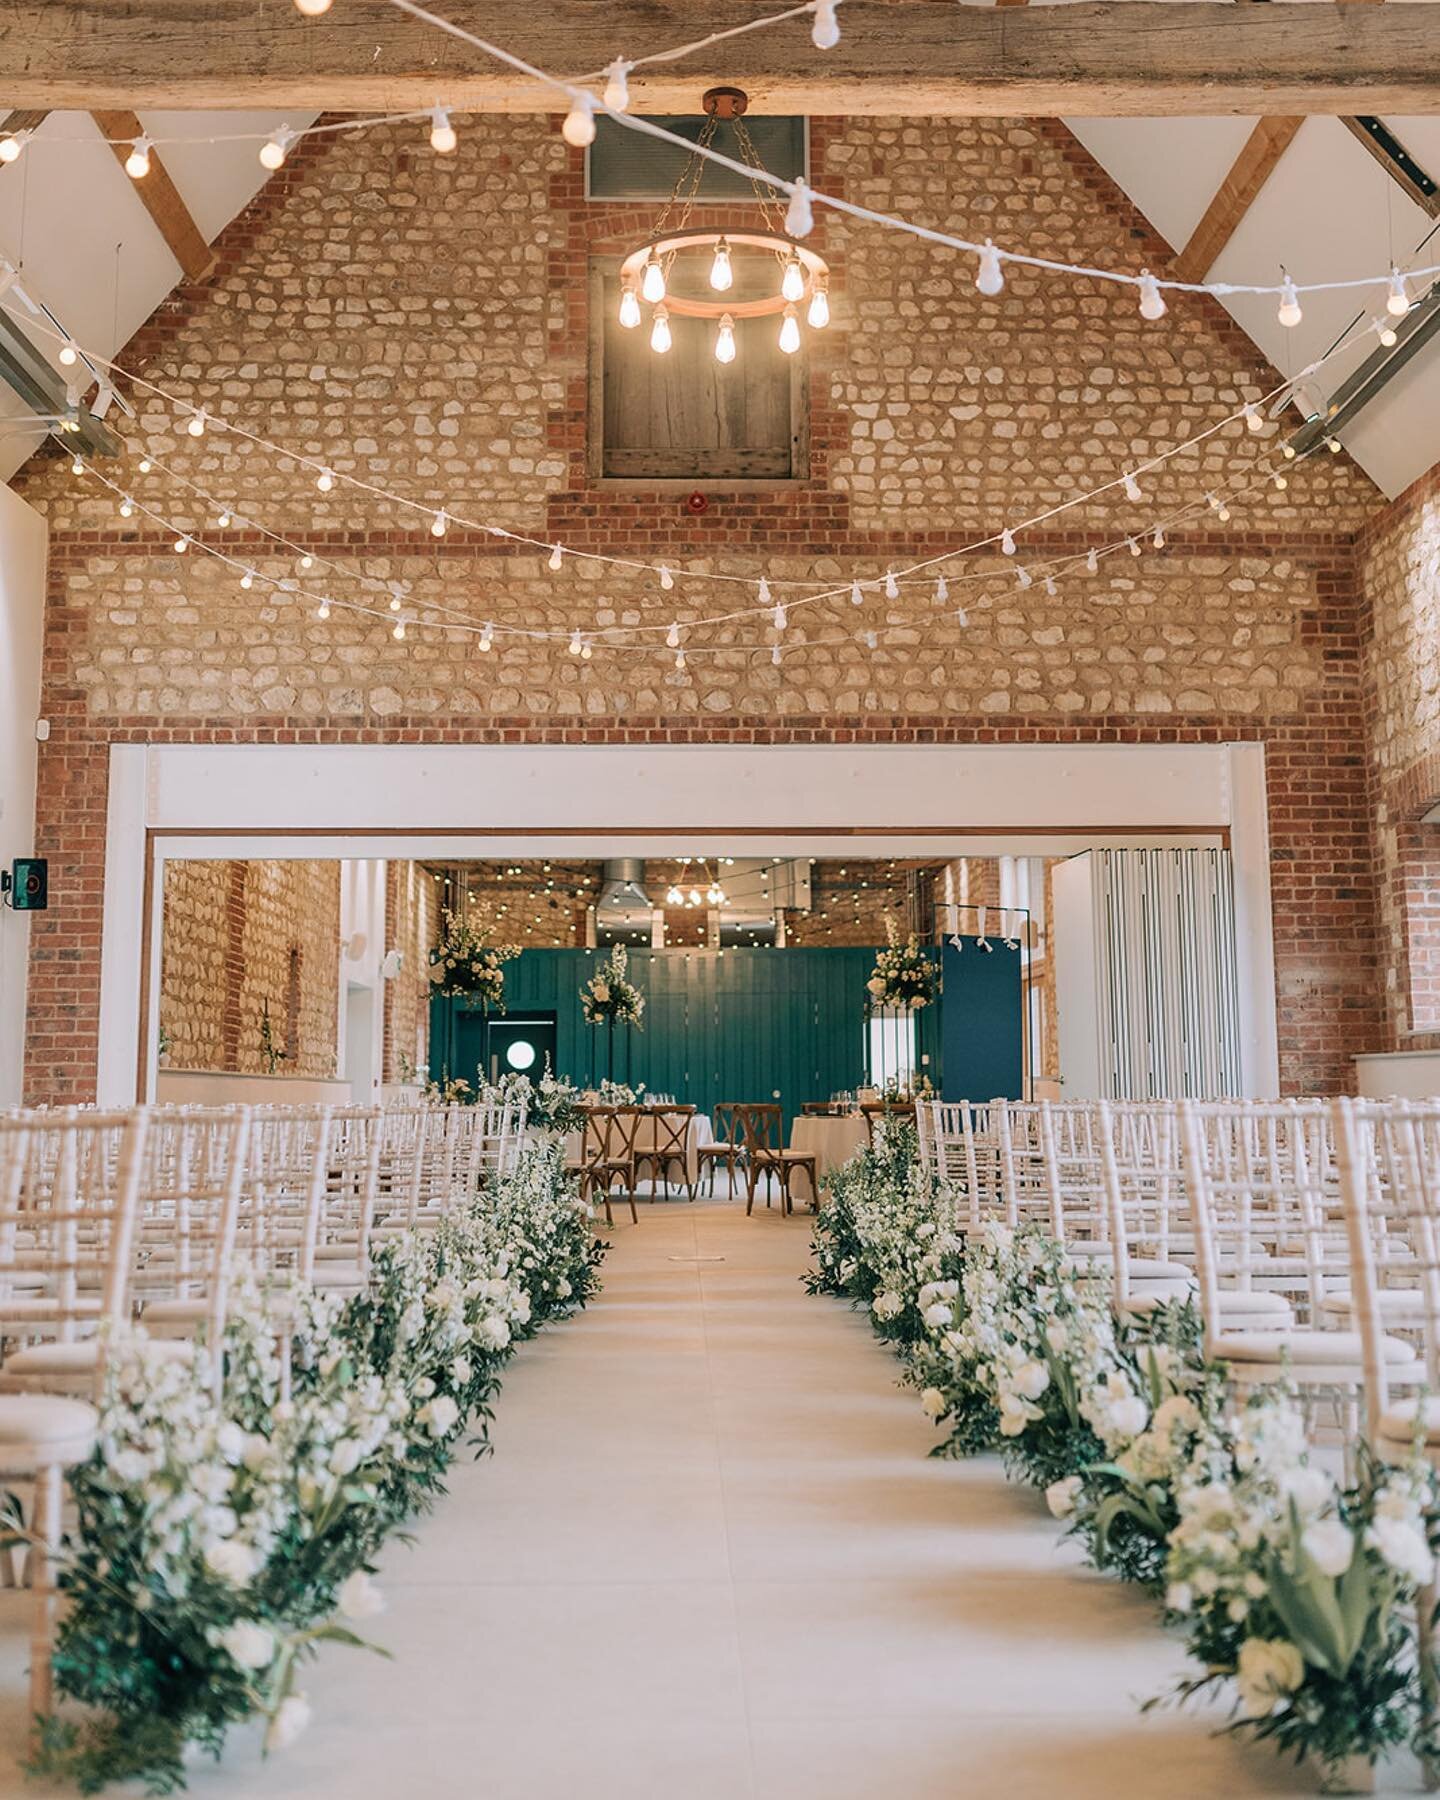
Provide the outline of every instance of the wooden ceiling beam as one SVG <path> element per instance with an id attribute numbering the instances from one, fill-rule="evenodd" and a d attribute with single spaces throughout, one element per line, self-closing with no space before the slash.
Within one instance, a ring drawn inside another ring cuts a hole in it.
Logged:
<path id="1" fill-rule="evenodd" d="M 173 182 L 159 151 L 153 148 L 149 151 L 150 173 L 131 184 L 186 277 L 191 283 L 207 280 L 216 267 L 216 259 Z M 133 140 L 141 136 L 144 128 L 133 110 L 94 111 L 92 118 L 123 168 Z"/>
<path id="2" fill-rule="evenodd" d="M 903 0 L 900 4 L 848 9 L 836 48 L 816 54 L 800 26 L 751 33 L 672 65 L 636 70 L 630 88 L 638 111 L 695 111 L 703 88 L 721 81 L 746 87 L 755 111 L 834 114 L 1114 116 L 1440 112 L 1440 39 L 1431 8 L 1313 0 L 1298 17 L 1293 4 L 1223 5 L 1211 0 L 1080 0 L 1065 6 L 958 6 Z M 126 107 L 411 110 L 443 101 L 465 111 L 558 111 L 553 95 L 380 0 L 348 0 L 316 22 L 289 6 L 244 0 L 7 0 L 7 28 L 0 49 L 0 96 L 19 106 L 82 109 Z M 617 53 L 684 41 L 696 31 L 692 0 L 549 0 L 448 0 L 448 16 L 546 69 L 566 73 L 601 66 Z M 756 17 L 757 0 L 711 0 L 704 24 L 721 31 Z"/>
<path id="3" fill-rule="evenodd" d="M 1260 119 L 1179 256 L 1174 260 L 1173 273 L 1180 281 L 1203 282 L 1304 122 L 1300 117 L 1280 117 Z"/>

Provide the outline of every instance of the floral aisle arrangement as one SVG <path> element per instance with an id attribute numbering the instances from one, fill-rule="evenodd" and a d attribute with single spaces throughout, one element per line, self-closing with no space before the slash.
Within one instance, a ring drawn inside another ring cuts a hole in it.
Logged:
<path id="1" fill-rule="evenodd" d="M 547 1060 L 543 1072 L 537 1081 L 522 1073 L 508 1072 L 496 1082 L 482 1084 L 478 1097 L 482 1103 L 501 1105 L 509 1104 L 523 1107 L 527 1125 L 546 1135 L 560 1138 L 583 1127 L 585 1116 L 579 1090 L 570 1082 L 554 1075 Z"/>
<path id="2" fill-rule="evenodd" d="M 96 1454 L 73 1478 L 79 1523 L 61 1563 L 67 1603 L 54 1655 L 58 1690 L 92 1710 L 79 1722 L 58 1715 L 44 1723 L 34 1769 L 92 1792 L 112 1781 L 137 1778 L 158 1794 L 184 1787 L 186 1760 L 196 1751 L 218 1756 L 230 1727 L 257 1716 L 265 1721 L 267 1750 L 285 1748 L 310 1717 L 300 1678 L 305 1662 L 329 1641 L 363 1645 L 358 1627 L 382 1609 L 370 1570 L 385 1539 L 433 1503 L 467 1435 L 480 1449 L 504 1364 L 518 1342 L 585 1304 L 597 1285 L 601 1246 L 552 1146 L 528 1152 L 517 1169 L 426 1234 L 379 1244 L 370 1291 L 345 1301 L 297 1294 L 289 1399 L 284 1401 L 267 1296 L 251 1286 L 238 1293 L 227 1328 L 219 1406 L 210 1351 L 199 1345 L 184 1362 L 158 1361 L 138 1333 L 110 1367 Z"/>
<path id="3" fill-rule="evenodd" d="M 875 967 L 867 983 L 867 1007 L 869 1011 L 888 1010 L 915 1011 L 931 1003 L 936 995 L 937 973 L 933 963 L 919 944 L 915 932 L 902 940 L 893 918 L 886 917 L 887 947 L 878 954 Z"/>
<path id="4" fill-rule="evenodd" d="M 431 950 L 429 976 L 438 995 L 478 998 L 488 1011 L 504 1012 L 505 979 L 503 965 L 520 954 L 518 947 L 492 943 L 489 927 L 474 925 L 446 910 L 442 916 L 441 938 Z"/>
<path id="5" fill-rule="evenodd" d="M 579 992 L 585 1021 L 591 1025 L 624 1023 L 641 1030 L 646 998 L 628 977 L 628 953 L 622 944 L 612 946 L 610 955 Z"/>
<path id="6" fill-rule="evenodd" d="M 1424 1748 L 1413 1608 L 1434 1567 L 1424 1521 L 1435 1509 L 1434 1480 L 1422 1457 L 1385 1471 L 1365 1460 L 1355 1485 L 1344 1487 L 1310 1460 L 1299 1400 L 1284 1386 L 1256 1391 L 1240 1408 L 1230 1400 L 1222 1368 L 1204 1361 L 1194 1308 L 1177 1302 L 1117 1327 L 1104 1272 L 1082 1272 L 1040 1228 L 989 1224 L 968 1240 L 957 1231 L 953 1196 L 919 1171 L 910 1128 L 892 1123 L 833 1179 L 831 1204 L 816 1218 L 814 1291 L 839 1295 L 867 1308 L 876 1333 L 896 1349 L 925 1411 L 946 1433 L 932 1454 L 963 1456 L 998 1447 L 1011 1472 L 1037 1486 L 1095 1564 L 1154 1592 L 1205 1672 L 1180 1686 L 1177 1699 L 1228 1686 L 1236 1707 L 1234 1726 L 1314 1761 L 1337 1792 L 1355 1758 L 1364 1764 L 1407 1739 Z"/>

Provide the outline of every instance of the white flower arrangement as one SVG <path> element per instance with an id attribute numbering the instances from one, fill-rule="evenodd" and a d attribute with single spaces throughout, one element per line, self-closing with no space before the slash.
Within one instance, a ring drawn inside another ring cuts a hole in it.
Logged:
<path id="1" fill-rule="evenodd" d="M 609 957 L 582 988 L 580 994 L 584 1018 L 589 1024 L 624 1023 L 641 1030 L 646 998 L 628 977 L 628 953 L 623 945 L 617 943 L 612 948 Z"/>
<path id="2" fill-rule="evenodd" d="M 430 954 L 429 979 L 438 995 L 479 998 L 488 1010 L 503 1012 L 505 985 L 503 964 L 521 954 L 518 947 L 491 943 L 489 928 L 475 926 L 447 911 L 442 914 L 442 934 Z"/>
<path id="3" fill-rule="evenodd" d="M 888 1010 L 915 1011 L 929 1004 L 935 997 L 937 978 L 935 966 L 920 945 L 914 932 L 902 940 L 893 917 L 886 915 L 887 947 L 878 953 L 875 967 L 866 985 L 866 1004 L 869 1011 Z"/>

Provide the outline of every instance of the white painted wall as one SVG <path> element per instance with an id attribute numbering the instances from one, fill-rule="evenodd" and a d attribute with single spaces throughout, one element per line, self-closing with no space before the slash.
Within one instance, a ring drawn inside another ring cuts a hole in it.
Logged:
<path id="1" fill-rule="evenodd" d="M 0 486 L 0 867 L 8 868 L 14 857 L 33 853 L 37 759 L 35 728 L 39 710 L 48 534 L 44 519 L 9 489 Z M 21 1098 L 29 936 L 29 918 L 6 909 L 0 912 L 0 1106 L 17 1104 Z"/>
<path id="2" fill-rule="evenodd" d="M 379 859 L 346 859 L 341 863 L 341 885 L 337 1044 L 337 1068 L 350 1080 L 352 1104 L 371 1104 L 377 1093 L 383 1061 L 383 1010 L 381 964 L 387 948 L 384 937 L 386 861 Z M 357 1034 L 363 1034 L 364 1042 L 356 1041 Z"/>
<path id="3" fill-rule="evenodd" d="M 1056 979 L 1057 1034 L 1062 1100 L 1101 1099 L 1106 1091 L 1101 1079 L 1097 944 L 1092 857 L 1085 853 L 1057 865 L 1052 875 L 1053 909 L 1050 940 Z"/>
<path id="4" fill-rule="evenodd" d="M 165 745 L 112 748 L 102 972 L 100 1096 L 108 1104 L 133 1099 L 146 829 L 153 831 L 156 859 L 151 941 L 159 943 L 164 861 L 174 857 L 352 857 L 367 847 L 404 859 L 650 855 L 694 854 L 851 856 L 1070 855 L 1095 846 L 1219 843 L 1228 828 L 1250 884 L 1249 930 L 1267 940 L 1242 968 L 1242 1005 L 1249 1042 L 1273 1041 L 1275 995 L 1268 969 L 1268 850 L 1263 821 L 1263 757 L 1225 746 L 219 746 Z M 276 835 L 300 827 L 318 835 Z"/>

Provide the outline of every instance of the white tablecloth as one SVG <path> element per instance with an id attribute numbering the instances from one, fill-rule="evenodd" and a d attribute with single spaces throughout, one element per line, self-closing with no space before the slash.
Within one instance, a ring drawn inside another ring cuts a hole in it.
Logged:
<path id="1" fill-rule="evenodd" d="M 838 1117 L 804 1115 L 793 1122 L 789 1148 L 816 1155 L 817 1171 L 823 1184 L 828 1175 L 866 1147 L 869 1138 L 864 1117 L 857 1114 Z M 813 1199 L 807 1173 L 798 1170 L 792 1178 L 792 1200 L 809 1204 Z"/>

